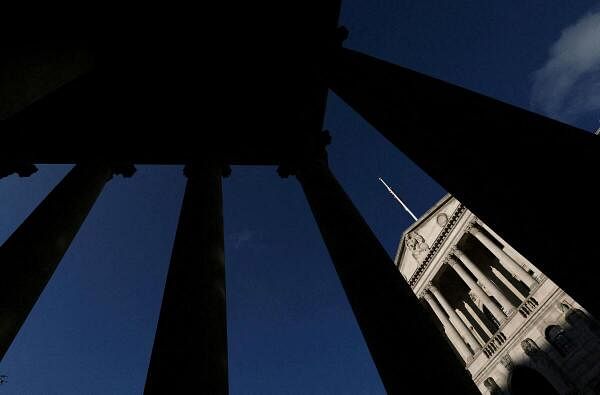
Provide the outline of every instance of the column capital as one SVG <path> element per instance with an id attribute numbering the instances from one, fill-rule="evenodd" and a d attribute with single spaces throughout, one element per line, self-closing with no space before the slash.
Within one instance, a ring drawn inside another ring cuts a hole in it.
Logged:
<path id="1" fill-rule="evenodd" d="M 113 164 L 112 169 L 113 167 L 113 173 L 116 175 L 120 175 L 125 178 L 130 178 L 137 170 L 134 164 L 125 162 L 121 162 Z"/>
<path id="2" fill-rule="evenodd" d="M 479 233 L 481 233 L 481 229 L 477 228 L 474 223 L 471 223 L 469 228 L 467 232 L 474 236 Z"/>
<path id="3" fill-rule="evenodd" d="M 460 259 L 465 256 L 464 252 L 457 248 L 456 247 L 453 251 L 453 255 L 458 258 Z"/>
<path id="4" fill-rule="evenodd" d="M 428 288 L 421 293 L 421 297 L 429 301 L 432 300 L 433 300 L 433 295 Z"/>
<path id="5" fill-rule="evenodd" d="M 468 292 L 468 295 L 470 298 L 474 303 L 478 303 L 479 299 L 479 298 L 474 291 L 470 290 L 472 291 Z"/>
<path id="6" fill-rule="evenodd" d="M 451 267 L 453 267 L 458 264 L 458 262 L 455 256 L 450 256 L 446 259 L 446 263 Z"/>
<path id="7" fill-rule="evenodd" d="M 327 130 L 323 130 L 322 132 L 310 135 L 306 143 L 294 150 L 278 167 L 277 172 L 281 178 L 286 178 L 292 175 L 299 175 L 315 168 L 323 167 L 328 168 L 328 159 L 326 150 L 326 146 L 331 143 L 331 133 Z"/>
<path id="8" fill-rule="evenodd" d="M 114 176 L 119 175 L 125 178 L 130 178 L 135 174 L 137 170 L 135 166 L 132 162 L 122 161 L 99 161 L 92 160 L 86 161 L 77 162 L 74 168 L 78 166 L 83 171 L 96 171 L 101 168 L 102 168 L 106 175 L 107 181 L 112 179 Z"/>
<path id="9" fill-rule="evenodd" d="M 437 287 L 430 282 L 429 281 L 427 289 L 433 294 L 435 294 L 439 293 L 439 291 Z"/>
<path id="10" fill-rule="evenodd" d="M 28 177 L 38 171 L 38 168 L 34 164 L 26 162 L 12 162 L 10 163 L 0 163 L 0 178 L 3 178 L 15 173 L 20 177 Z"/>

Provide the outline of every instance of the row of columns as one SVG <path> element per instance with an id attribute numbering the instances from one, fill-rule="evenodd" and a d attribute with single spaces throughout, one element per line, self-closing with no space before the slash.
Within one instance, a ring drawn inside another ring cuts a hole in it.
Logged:
<path id="1" fill-rule="evenodd" d="M 368 348 L 387 392 L 392 394 L 409 392 L 413 382 L 420 388 L 426 381 L 431 391 L 442 393 L 451 387 L 458 393 L 477 393 L 473 383 L 459 364 L 439 333 L 431 323 L 426 312 L 418 302 L 412 290 L 395 266 L 393 262 L 328 167 L 326 155 L 319 159 L 298 163 L 293 171 L 301 185 Z M 429 366 L 423 370 L 421 364 L 412 362 L 424 355 L 428 356 Z"/>
<path id="2" fill-rule="evenodd" d="M 432 309 L 436 316 L 442 323 L 444 331 L 465 362 L 467 362 L 473 354 L 481 347 L 473 335 L 451 307 L 444 297 L 439 292 L 436 287 L 430 286 L 428 290 L 424 295 L 424 298 Z"/>
<path id="3" fill-rule="evenodd" d="M 149 394 L 154 389 L 172 386 L 174 376 L 182 383 L 182 371 L 193 381 L 198 382 L 198 371 L 204 372 L 205 388 L 227 388 L 224 263 L 220 170 L 213 165 L 205 165 L 192 171 L 190 167 L 186 168 L 188 181 L 161 313 L 146 389 Z M 0 289 L 0 357 L 6 351 L 106 182 L 116 170 L 112 165 L 77 165 L 0 249 L 5 278 L 12 281 Z M 363 332 L 370 345 L 371 352 L 377 354 L 383 352 L 370 338 L 381 337 L 380 317 L 374 317 L 371 305 L 382 302 L 362 295 L 367 274 L 373 276 L 372 287 L 381 290 L 382 278 L 393 278 L 395 282 L 387 292 L 398 293 L 394 289 L 401 288 L 392 265 L 384 265 L 379 273 L 370 268 L 365 272 L 348 263 L 365 254 L 365 260 L 388 261 L 388 257 L 324 163 L 316 161 L 296 173 L 305 192 Z M 514 308 L 509 300 L 466 254 L 457 249 L 447 262 L 500 324 Z M 465 360 L 482 345 L 437 289 L 432 287 L 426 298 L 454 345 Z M 532 288 L 536 281 L 486 235 L 474 228 L 470 232 L 498 258 L 501 264 L 516 278 Z M 189 370 L 189 361 L 197 354 L 215 354 L 214 358 L 200 359 L 206 362 L 200 370 Z M 359 243 L 347 231 L 352 228 L 353 235 L 362 226 L 362 233 L 371 235 Z M 199 308 L 204 312 L 206 325 L 200 323 L 193 311 Z M 340 227 L 342 217 L 357 218 Z M 9 263 L 15 260 L 22 262 L 18 269 Z M 196 292 L 200 299 L 190 297 Z M 345 206 L 340 206 L 339 201 L 346 201 Z M 490 297 L 497 299 L 500 308 Z M 49 226 L 54 232 L 47 232 Z"/>
<path id="4" fill-rule="evenodd" d="M 461 393 L 475 393 L 475 388 L 439 335 L 388 255 L 329 169 L 325 158 L 313 158 L 295 166 L 295 174 L 301 185 L 384 386 L 390 394 L 406 391 L 409 379 L 417 383 L 427 382 L 438 393 L 449 386 Z M 188 179 L 169 270 L 144 393 L 183 392 L 196 389 L 207 393 L 228 394 L 226 313 L 221 183 L 221 169 L 214 163 L 205 163 L 197 167 L 185 167 Z M 0 249 L 0 261 L 4 280 L 0 289 L 0 351 L 3 355 L 21 326 L 105 184 L 116 170 L 112 165 L 77 165 L 58 185 Z M 410 362 L 420 355 L 435 356 L 430 369 L 424 370 L 418 365 Z M 460 319 L 453 314 L 452 321 L 458 325 Z"/>
<path id="5" fill-rule="evenodd" d="M 520 265 L 482 231 L 476 228 L 471 228 L 470 233 L 497 258 L 502 266 L 518 280 L 526 284 L 529 289 L 531 289 L 536 285 L 536 280 Z"/>
<path id="6" fill-rule="evenodd" d="M 504 293 L 464 252 L 455 247 L 446 262 L 467 286 L 470 293 L 475 296 L 492 315 L 495 327 L 487 328 L 475 312 L 467 307 L 465 318 L 475 320 L 483 329 L 486 335 L 491 338 L 496 330 L 514 310 L 515 306 Z M 452 343 L 465 362 L 484 345 L 476 336 L 476 332 L 473 326 L 469 327 L 435 286 L 429 284 L 423 296 L 443 326 L 445 332 Z M 536 280 L 515 261 L 487 235 L 477 228 L 472 228 L 468 231 L 498 259 L 501 265 L 513 276 L 519 281 L 523 282 L 531 289 L 535 286 Z M 519 298 L 524 297 L 519 293 L 514 293 Z"/>
<path id="7" fill-rule="evenodd" d="M 501 323 L 506 315 L 492 300 L 480 286 L 467 272 L 459 263 L 456 259 L 449 258 L 448 263 L 452 268 L 467 285 L 477 298 L 479 298 L 492 314 L 495 320 L 499 323 Z"/>

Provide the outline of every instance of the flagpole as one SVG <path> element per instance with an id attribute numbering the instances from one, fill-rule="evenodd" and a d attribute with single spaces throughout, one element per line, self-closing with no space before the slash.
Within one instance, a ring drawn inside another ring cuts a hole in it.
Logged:
<path id="1" fill-rule="evenodd" d="M 418 219 L 412 212 L 398 196 L 394 192 L 385 182 L 380 176 L 379 179 L 391 194 L 402 206 L 404 209 L 414 220 L 416 222 Z"/>

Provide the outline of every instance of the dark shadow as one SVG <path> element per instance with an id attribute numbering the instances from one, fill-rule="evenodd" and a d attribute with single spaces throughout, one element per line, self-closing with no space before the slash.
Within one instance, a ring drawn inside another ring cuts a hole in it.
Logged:
<path id="1" fill-rule="evenodd" d="M 557 390 L 563 393 L 594 393 L 600 381 L 600 357 L 597 350 L 600 343 L 600 337 L 592 330 L 597 322 L 580 310 L 571 308 L 563 302 L 558 307 L 563 311 L 565 320 L 561 319 L 547 326 L 544 330 L 544 340 L 540 339 L 535 341 L 530 338 L 524 339 L 520 345 L 528 358 L 527 366 L 517 366 L 513 371 L 508 384 L 512 394 L 555 394 Z"/>
<path id="2" fill-rule="evenodd" d="M 482 311 L 472 299 L 468 297 L 464 298 L 464 303 L 470 306 L 472 312 L 474 312 L 487 328 L 493 333 L 497 330 L 498 326 L 496 322 L 490 316 L 489 310 L 485 309 Z M 485 338 L 490 338 L 486 334 Z"/>
<path id="3" fill-rule="evenodd" d="M 511 376 L 510 385 L 511 394 L 516 395 L 529 395 L 533 394 L 542 395 L 550 395 L 559 394 L 545 377 L 535 370 L 531 368 L 523 366 L 517 366 L 514 370 Z"/>

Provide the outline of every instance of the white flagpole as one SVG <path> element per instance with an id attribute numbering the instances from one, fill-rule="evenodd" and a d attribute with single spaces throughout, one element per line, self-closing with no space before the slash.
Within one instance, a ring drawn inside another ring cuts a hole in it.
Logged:
<path id="1" fill-rule="evenodd" d="M 418 219 L 404 203 L 394 192 L 382 179 L 380 176 L 379 179 L 392 195 L 402 206 L 414 220 L 416 222 Z"/>

